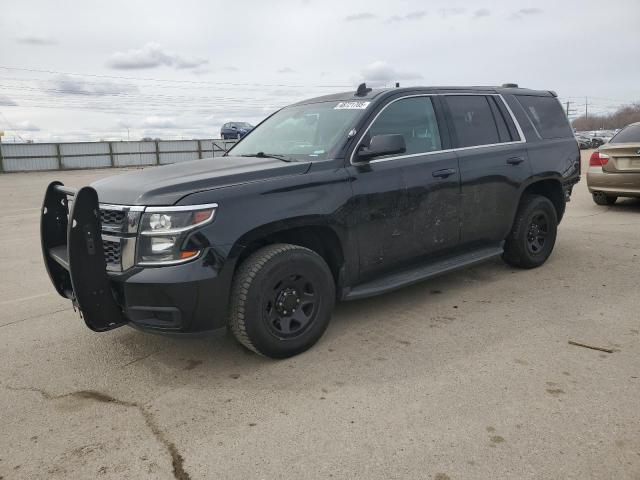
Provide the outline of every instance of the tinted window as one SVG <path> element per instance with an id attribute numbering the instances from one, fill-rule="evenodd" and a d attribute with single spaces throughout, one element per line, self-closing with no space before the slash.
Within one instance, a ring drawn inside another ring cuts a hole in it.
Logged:
<path id="1" fill-rule="evenodd" d="M 429 97 L 411 97 L 396 101 L 388 105 L 377 118 L 371 126 L 362 143 L 366 146 L 374 135 L 398 134 L 403 135 L 406 145 L 406 154 L 422 153 L 441 150 L 441 144 L 438 126 L 432 102 Z"/>
<path id="2" fill-rule="evenodd" d="M 547 139 L 566 137 L 573 137 L 573 132 L 566 118 L 564 111 L 556 98 L 552 97 L 528 96 L 515 95 L 526 112 L 527 116 L 534 126 L 541 137 Z"/>
<path id="3" fill-rule="evenodd" d="M 613 137 L 609 143 L 628 143 L 632 142 L 635 143 L 640 142 L 640 124 L 636 124 L 634 125 L 630 125 L 626 127 L 619 132 Z"/>
<path id="4" fill-rule="evenodd" d="M 490 144 L 501 143 L 496 123 L 490 106 L 485 96 L 471 95 L 464 95 L 460 96 L 445 96 L 451 114 L 458 142 L 458 147 L 466 147 Z"/>

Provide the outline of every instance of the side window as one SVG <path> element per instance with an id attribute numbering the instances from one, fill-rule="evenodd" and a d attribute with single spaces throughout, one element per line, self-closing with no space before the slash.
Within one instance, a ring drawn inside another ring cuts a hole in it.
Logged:
<path id="1" fill-rule="evenodd" d="M 406 154 L 415 154 L 441 150 L 441 140 L 435 113 L 431 98 L 426 97 L 411 97 L 395 101 L 386 107 L 374 122 L 363 140 L 363 144 L 367 144 L 374 135 L 397 134 L 403 135 L 406 145 Z"/>
<path id="2" fill-rule="evenodd" d="M 573 132 L 569 124 L 561 105 L 555 97 L 515 95 L 517 99 L 524 109 L 527 116 L 541 137 L 545 139 L 549 139 L 573 136 Z"/>
<path id="3" fill-rule="evenodd" d="M 459 95 L 454 96 L 444 96 L 449 107 L 458 141 L 458 147 L 467 147 L 499 143 L 501 143 L 500 137 L 491 107 L 486 96 L 474 95 Z"/>

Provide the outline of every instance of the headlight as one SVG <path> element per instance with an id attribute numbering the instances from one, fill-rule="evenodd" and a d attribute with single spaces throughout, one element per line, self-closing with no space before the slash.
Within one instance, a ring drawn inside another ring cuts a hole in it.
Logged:
<path id="1" fill-rule="evenodd" d="M 147 207 L 142 217 L 137 246 L 137 265 L 162 265 L 182 263 L 196 257 L 200 254 L 200 250 L 196 250 L 186 247 L 185 242 L 187 237 L 192 230 L 209 223 L 213 220 L 217 206 L 216 204 L 173 207 Z"/>

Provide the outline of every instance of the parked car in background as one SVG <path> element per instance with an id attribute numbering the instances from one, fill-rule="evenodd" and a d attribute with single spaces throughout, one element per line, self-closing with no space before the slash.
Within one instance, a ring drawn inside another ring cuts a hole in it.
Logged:
<path id="1" fill-rule="evenodd" d="M 582 134 L 576 133 L 575 136 L 581 150 L 583 149 L 587 149 L 592 148 L 591 138 L 587 136 Z"/>
<path id="2" fill-rule="evenodd" d="M 230 139 L 239 139 L 243 137 L 252 130 L 254 127 L 250 124 L 246 122 L 228 122 L 223 125 L 221 129 L 221 137 L 223 140 Z"/>
<path id="3" fill-rule="evenodd" d="M 588 132 L 592 139 L 592 147 L 597 148 L 602 145 L 610 141 L 614 134 L 613 132 L 605 130 L 600 130 L 596 131 Z"/>
<path id="4" fill-rule="evenodd" d="M 640 122 L 629 125 L 617 133 L 609 142 L 602 146 L 591 155 L 589 168 L 587 174 L 587 183 L 589 190 L 592 194 L 594 202 L 600 205 L 613 205 L 619 197 L 640 197 Z"/>

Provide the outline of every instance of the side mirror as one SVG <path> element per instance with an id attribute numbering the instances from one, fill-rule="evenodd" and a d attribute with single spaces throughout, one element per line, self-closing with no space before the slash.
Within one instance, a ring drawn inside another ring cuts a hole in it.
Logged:
<path id="1" fill-rule="evenodd" d="M 406 144 L 403 135 L 397 134 L 388 134 L 386 135 L 376 135 L 372 137 L 369 146 L 361 146 L 357 155 L 359 160 L 369 160 L 376 157 L 386 155 L 398 154 L 406 152 Z"/>

